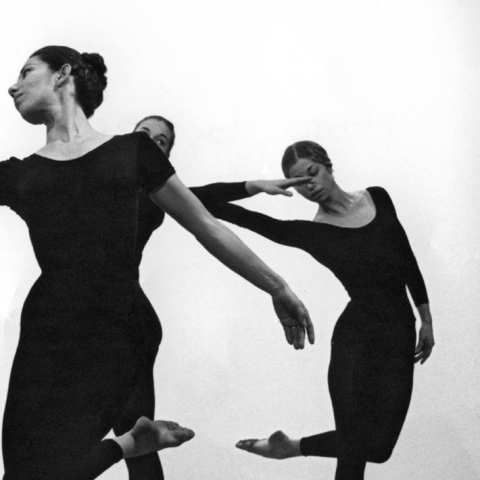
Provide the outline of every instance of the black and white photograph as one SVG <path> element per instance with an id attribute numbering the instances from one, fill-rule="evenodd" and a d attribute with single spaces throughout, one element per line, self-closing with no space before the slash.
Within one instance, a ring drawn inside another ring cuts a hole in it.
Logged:
<path id="1" fill-rule="evenodd" d="M 57 2 L 28 0 L 0 6 L 0 35 L 3 57 L 0 81 L 0 406 L 2 425 L 0 475 L 9 480 L 480 480 L 480 379 L 478 358 L 480 295 L 480 4 L 474 0 L 232 0 L 166 0 Z"/>

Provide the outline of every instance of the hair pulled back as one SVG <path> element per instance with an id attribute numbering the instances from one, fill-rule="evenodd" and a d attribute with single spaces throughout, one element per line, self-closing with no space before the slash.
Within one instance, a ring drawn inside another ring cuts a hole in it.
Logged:
<path id="1" fill-rule="evenodd" d="M 293 165 L 297 163 L 301 159 L 307 159 L 325 166 L 331 173 L 332 169 L 332 163 L 325 149 L 317 143 L 310 141 L 299 141 L 287 147 L 283 156 L 281 166 L 285 177 L 289 179 L 289 171 Z"/>
<path id="2" fill-rule="evenodd" d="M 72 67 L 71 73 L 73 77 L 76 91 L 76 99 L 88 119 L 92 116 L 96 108 L 100 106 L 103 101 L 103 92 L 107 85 L 107 78 L 105 74 L 107 69 L 102 56 L 96 53 L 80 53 L 74 49 L 64 46 L 46 46 L 34 52 L 30 57 L 37 56 L 44 62 L 49 65 L 50 69 L 54 71 L 60 70 L 63 65 L 68 64 Z"/>
<path id="3" fill-rule="evenodd" d="M 167 119 L 159 115 L 152 115 L 144 118 L 137 123 L 134 129 L 134 132 L 144 121 L 151 120 L 155 120 L 164 123 L 170 131 L 171 133 L 171 140 L 168 152 L 170 152 L 173 147 L 175 139 L 175 131 L 174 124 L 170 121 Z"/>

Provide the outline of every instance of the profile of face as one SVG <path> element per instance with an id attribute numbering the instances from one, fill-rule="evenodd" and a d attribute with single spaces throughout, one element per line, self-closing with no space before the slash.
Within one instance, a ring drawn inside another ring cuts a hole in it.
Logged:
<path id="1" fill-rule="evenodd" d="M 159 120 L 153 119 L 146 119 L 139 124 L 134 131 L 143 131 L 147 133 L 151 139 L 155 141 L 155 142 L 168 158 L 170 153 L 172 146 L 173 133 L 165 122 Z"/>
<path id="2" fill-rule="evenodd" d="M 56 97 L 55 89 L 58 78 L 58 73 L 52 71 L 48 64 L 41 60 L 39 57 L 34 56 L 29 58 L 22 68 L 19 76 L 17 82 L 7 90 L 14 100 L 15 106 L 23 118 L 30 123 L 35 124 L 40 124 L 44 123 L 44 113 L 55 103 Z"/>
<path id="3" fill-rule="evenodd" d="M 301 177 L 310 177 L 310 182 L 299 186 L 294 187 L 297 192 L 309 201 L 320 203 L 327 201 L 330 198 L 334 183 L 333 175 L 331 168 L 307 158 L 301 158 L 291 167 L 288 173 L 290 178 Z"/>

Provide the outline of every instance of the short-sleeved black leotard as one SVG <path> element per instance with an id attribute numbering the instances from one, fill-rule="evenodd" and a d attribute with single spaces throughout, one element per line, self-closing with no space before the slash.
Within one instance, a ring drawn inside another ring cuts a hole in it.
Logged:
<path id="1" fill-rule="evenodd" d="M 115 137 L 79 158 L 68 161 L 57 161 L 35 154 L 21 160 L 13 158 L 0 164 L 0 205 L 8 205 L 26 222 L 41 274 L 30 291 L 22 311 L 20 340 L 12 369 L 3 427 L 3 442 L 6 479 L 95 478 L 86 476 L 74 477 L 87 464 L 79 462 L 113 426 L 148 363 L 144 337 L 161 336 L 154 311 L 138 285 L 138 212 L 140 187 L 149 191 L 161 186 L 175 171 L 163 153 L 146 134 L 135 133 Z M 107 444 L 108 455 L 98 456 L 100 464 L 118 455 L 118 445 Z M 68 472 L 60 471 L 68 466 Z"/>

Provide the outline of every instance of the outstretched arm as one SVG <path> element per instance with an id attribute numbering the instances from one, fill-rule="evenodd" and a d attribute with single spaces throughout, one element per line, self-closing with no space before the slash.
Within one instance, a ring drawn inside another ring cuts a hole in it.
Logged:
<path id="1" fill-rule="evenodd" d="M 302 178 L 271 180 L 261 180 L 241 182 L 225 183 L 215 183 L 197 187 L 191 187 L 190 189 L 204 204 L 225 203 L 243 199 L 261 193 L 267 193 L 271 195 L 279 195 L 292 196 L 292 192 L 287 189 L 306 183 L 311 179 L 308 177 L 300 177 Z"/>
<path id="2" fill-rule="evenodd" d="M 310 181 L 310 177 L 295 177 L 297 178 L 292 178 L 273 180 L 265 180 L 247 181 L 245 185 L 246 192 L 251 196 L 261 193 L 266 193 L 270 195 L 282 195 L 291 197 L 294 194 L 288 190 L 289 188 L 305 184 Z"/>
<path id="3" fill-rule="evenodd" d="M 306 309 L 303 304 L 290 289 L 284 280 L 274 272 L 260 259 L 235 235 L 226 227 L 219 222 L 206 210 L 202 204 L 183 184 L 177 176 L 173 174 L 161 188 L 155 190 L 150 195 L 155 203 L 195 236 L 200 243 L 213 255 L 223 263 L 251 283 L 271 295 L 276 313 L 284 328 L 287 341 L 296 348 L 303 348 L 306 331 L 310 343 L 314 343 L 314 329 Z"/>

